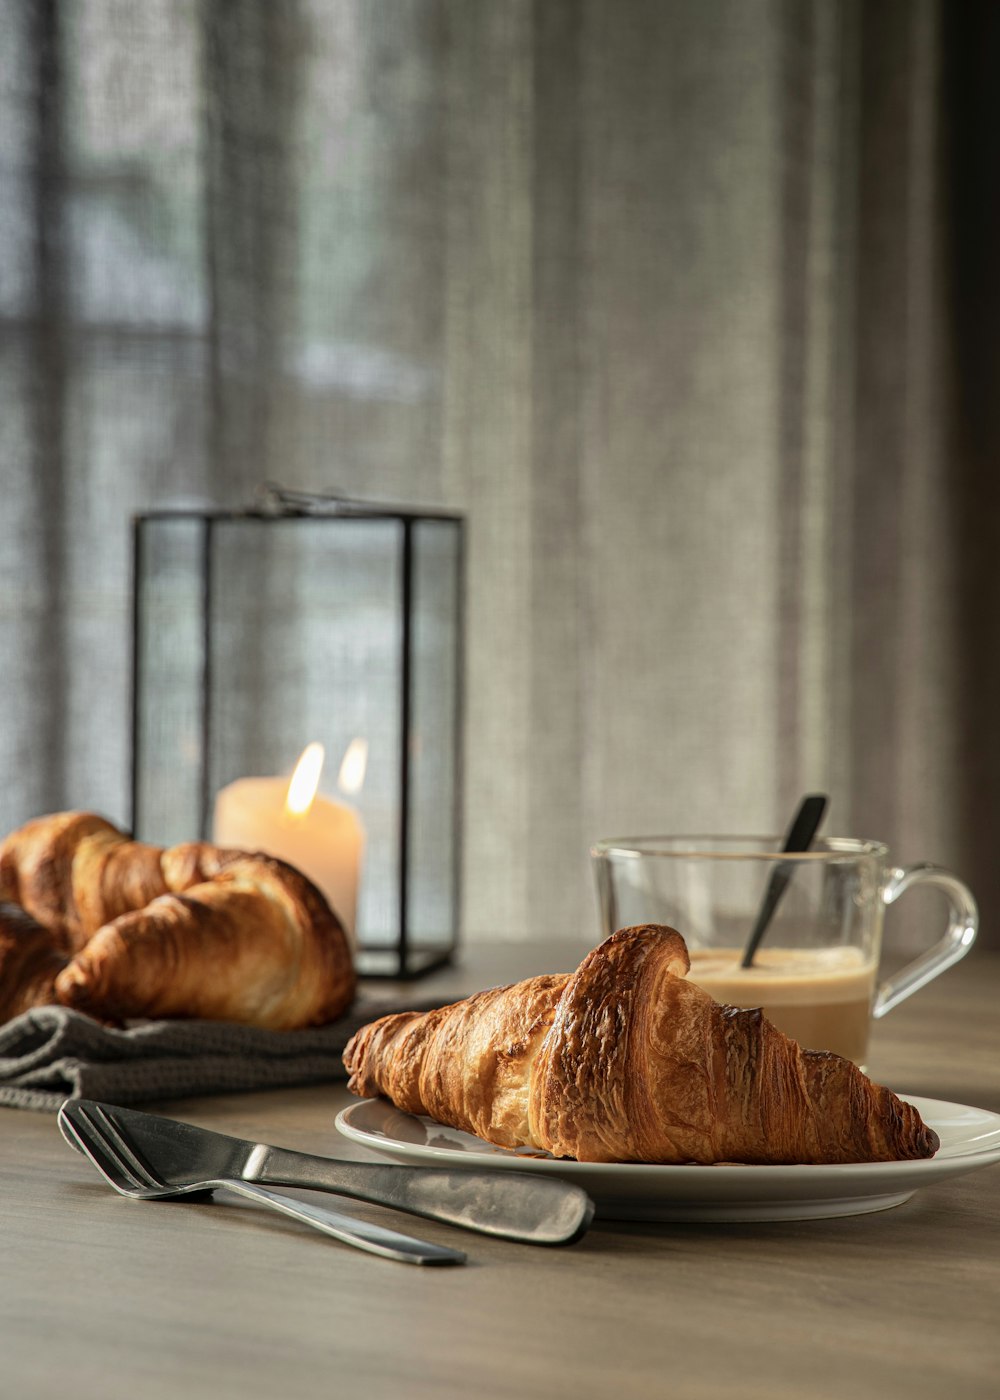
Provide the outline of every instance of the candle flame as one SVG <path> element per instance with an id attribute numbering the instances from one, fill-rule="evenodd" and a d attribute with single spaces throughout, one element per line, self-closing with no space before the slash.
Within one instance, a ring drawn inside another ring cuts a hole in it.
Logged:
<path id="1" fill-rule="evenodd" d="M 290 780 L 285 804 L 288 811 L 297 816 L 304 816 L 311 807 L 316 795 L 325 759 L 325 750 L 323 744 L 318 742 L 311 742 L 302 753 Z"/>
<path id="2" fill-rule="evenodd" d="M 355 795 L 361 790 L 365 777 L 368 754 L 368 741 L 362 738 L 355 738 L 350 743 L 345 753 L 339 773 L 338 784 L 342 792 L 348 795 Z"/>

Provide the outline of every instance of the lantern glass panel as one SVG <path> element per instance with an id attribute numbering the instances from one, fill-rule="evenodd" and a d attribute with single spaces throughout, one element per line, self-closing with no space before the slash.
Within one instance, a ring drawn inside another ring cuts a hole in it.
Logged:
<path id="1" fill-rule="evenodd" d="M 407 824 L 408 912 L 413 941 L 430 948 L 440 941 L 440 930 L 449 926 L 449 913 L 458 898 L 458 841 L 451 796 L 459 791 L 458 755 L 454 737 L 459 729 L 460 600 L 459 563 L 452 530 L 443 522 L 427 521 L 416 523 L 413 529 L 412 669 L 410 679 L 410 819 Z"/>

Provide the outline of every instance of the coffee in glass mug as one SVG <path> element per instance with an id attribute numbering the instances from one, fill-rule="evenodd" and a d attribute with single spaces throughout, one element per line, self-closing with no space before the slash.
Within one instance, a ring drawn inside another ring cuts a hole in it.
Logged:
<path id="1" fill-rule="evenodd" d="M 779 838 L 671 836 L 606 839 L 590 849 L 604 934 L 635 924 L 656 923 L 672 926 L 685 938 L 691 957 L 690 979 L 726 1005 L 761 1008 L 769 1020 L 806 1048 L 832 1051 L 865 1066 L 871 1023 L 962 957 L 974 942 L 979 918 L 972 894 L 958 878 L 937 866 L 894 867 L 883 844 L 851 838 L 826 838 L 802 853 L 782 853 Z M 916 883 L 932 884 L 944 893 L 949 907 L 948 925 L 941 939 L 890 979 L 879 983 L 884 910 Z M 783 895 L 749 966 L 744 966 L 746 947 L 773 874 L 779 868 L 788 879 Z"/>

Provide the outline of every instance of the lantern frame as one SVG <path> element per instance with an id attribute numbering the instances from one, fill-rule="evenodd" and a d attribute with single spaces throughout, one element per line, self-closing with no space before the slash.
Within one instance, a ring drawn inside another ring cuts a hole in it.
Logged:
<path id="1" fill-rule="evenodd" d="M 131 826 L 136 839 L 171 845 L 170 835 L 156 828 L 157 789 L 168 779 L 158 778 L 151 760 L 152 736 L 163 729 L 149 641 L 158 583 L 152 545 L 159 530 L 179 529 L 192 554 L 183 622 L 197 658 L 188 665 L 186 749 L 198 749 L 184 771 L 198 770 L 190 802 L 190 830 L 170 833 L 177 839 L 210 839 L 211 810 L 218 784 L 213 779 L 213 708 L 221 682 L 216 653 L 217 545 L 226 528 L 306 521 L 343 532 L 387 525 L 399 553 L 393 561 L 394 625 L 398 635 L 398 692 L 392 699 L 399 725 L 392 863 L 395 888 L 380 907 L 395 905 L 395 925 L 368 939 L 364 926 L 358 928 L 355 955 L 360 976 L 415 979 L 451 962 L 459 942 L 462 875 L 461 821 L 463 780 L 465 575 L 465 521 L 459 513 L 401 508 L 291 491 L 268 485 L 252 507 L 242 510 L 176 507 L 138 512 L 132 519 Z M 421 683 L 415 656 L 415 624 L 423 602 L 418 571 L 423 540 L 433 537 L 444 555 L 443 615 L 435 618 L 436 631 L 446 639 L 442 652 L 445 698 L 439 750 L 444 756 L 432 778 L 444 790 L 448 811 L 443 818 L 435 803 L 435 822 L 448 826 L 439 846 L 441 872 L 420 872 L 425 887 L 434 886 L 444 928 L 413 927 L 413 844 L 427 799 L 414 785 L 415 716 Z"/>

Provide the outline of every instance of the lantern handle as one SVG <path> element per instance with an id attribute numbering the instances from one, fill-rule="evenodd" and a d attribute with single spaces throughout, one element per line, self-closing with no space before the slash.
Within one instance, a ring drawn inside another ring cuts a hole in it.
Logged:
<path id="1" fill-rule="evenodd" d="M 273 482 L 265 482 L 255 490 L 253 513 L 275 517 L 324 515 L 333 516 L 381 516 L 403 518 L 456 519 L 455 515 L 450 512 L 434 510 L 426 511 L 409 506 L 404 507 L 385 502 L 365 501 L 345 495 L 338 490 L 327 492 L 310 492 L 290 489 Z"/>

